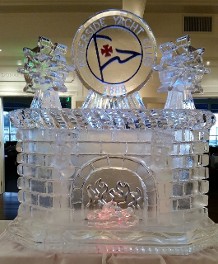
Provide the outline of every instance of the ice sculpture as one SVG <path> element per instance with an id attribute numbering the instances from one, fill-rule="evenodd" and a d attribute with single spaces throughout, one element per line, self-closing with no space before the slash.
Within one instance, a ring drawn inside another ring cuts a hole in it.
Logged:
<path id="1" fill-rule="evenodd" d="M 111 10 L 100 13 L 89 19 L 78 31 L 74 39 L 72 50 L 76 72 L 90 91 L 89 95 L 82 109 L 66 109 L 46 107 L 42 104 L 35 108 L 17 110 L 11 113 L 11 120 L 19 129 L 17 134 L 18 170 L 20 177 L 18 181 L 20 205 L 17 218 L 11 223 L 8 232 L 9 236 L 28 246 L 34 246 L 40 249 L 67 252 L 95 252 L 165 254 L 189 254 L 217 243 L 218 233 L 217 226 L 207 216 L 208 168 L 208 144 L 209 130 L 215 121 L 212 112 L 190 109 L 145 110 L 137 91 L 149 80 L 156 58 L 156 43 L 150 28 L 143 20 L 131 13 L 119 10 Z M 195 62 L 194 68 L 203 72 L 201 61 L 193 58 L 201 56 L 201 52 L 193 51 L 184 55 L 187 59 Z M 170 71 L 173 51 L 163 56 L 161 68 L 167 65 L 166 76 L 176 72 Z M 168 78 L 164 77 L 162 81 L 163 87 L 169 87 Z M 192 86 L 193 77 L 185 86 L 185 90 Z M 175 61 L 182 65 L 180 57 L 176 55 Z M 182 78 L 180 74 L 176 74 L 176 78 Z M 57 66 L 57 75 L 61 72 Z M 176 87 L 176 79 L 172 85 Z M 42 56 L 40 51 L 36 56 Z"/>
<path id="2" fill-rule="evenodd" d="M 78 30 L 74 38 L 72 49 L 73 59 L 76 71 L 84 84 L 90 91 L 88 96 L 84 103 L 83 108 L 97 108 L 130 109 L 134 108 L 140 109 L 145 107 L 138 92 L 148 81 L 152 73 L 152 67 L 156 61 L 156 41 L 150 28 L 142 19 L 130 13 L 123 15 L 125 13 L 120 13 L 115 10 L 111 10 L 97 15 L 95 21 L 89 20 Z"/>
<path id="3" fill-rule="evenodd" d="M 177 39 L 176 43 L 170 42 L 165 43 L 159 46 L 162 54 L 160 65 L 154 67 L 154 69 L 159 71 L 159 74 L 161 85 L 159 89 L 160 92 L 164 92 L 168 91 L 168 95 L 165 106 L 166 109 L 195 109 L 194 103 L 192 97 L 192 93 L 197 92 L 202 92 L 201 82 L 203 75 L 209 73 L 209 69 L 205 68 L 203 61 L 202 56 L 204 52 L 204 48 L 200 48 L 196 49 L 190 45 L 191 43 L 190 36 L 186 35 Z"/>
<path id="4" fill-rule="evenodd" d="M 65 92 L 67 89 L 64 83 L 68 73 L 73 68 L 67 65 L 66 60 L 64 56 L 67 52 L 67 48 L 65 45 L 57 43 L 53 44 L 50 40 L 44 37 L 39 37 L 38 44 L 34 49 L 26 48 L 23 49 L 26 59 L 25 63 L 23 68 L 19 68 L 18 71 L 24 75 L 26 81 L 26 85 L 24 88 L 24 92 L 35 93 L 35 95 L 30 108 L 56 108 L 60 109 L 61 106 L 57 91 Z"/>

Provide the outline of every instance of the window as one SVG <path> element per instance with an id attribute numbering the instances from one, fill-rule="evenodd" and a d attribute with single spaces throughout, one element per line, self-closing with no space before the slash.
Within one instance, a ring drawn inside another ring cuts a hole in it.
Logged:
<path id="1" fill-rule="evenodd" d="M 16 141 L 16 136 L 17 128 L 14 127 L 11 122 L 9 116 L 9 112 L 5 111 L 3 112 L 4 118 L 4 143 L 8 141 Z"/>
<path id="2" fill-rule="evenodd" d="M 212 146 L 218 146 L 218 99 L 209 98 L 207 99 L 194 99 L 195 105 L 197 109 L 209 110 L 214 113 L 214 114 L 216 118 L 216 123 L 215 123 L 210 130 L 209 145 Z"/>
<path id="3" fill-rule="evenodd" d="M 24 108 L 29 108 L 32 100 L 32 97 L 4 97 L 3 100 L 3 105 L 4 113 L 3 111 L 4 117 L 4 143 L 16 141 L 16 136 L 17 128 L 14 127 L 10 121 L 9 114 L 9 112 L 17 109 Z M 71 108 L 71 97 L 60 97 L 61 104 L 63 108 Z"/>
<path id="4" fill-rule="evenodd" d="M 214 114 L 216 118 L 216 123 L 214 125 L 210 130 L 210 134 L 209 143 L 210 146 L 218 146 L 218 113 L 214 113 Z"/>

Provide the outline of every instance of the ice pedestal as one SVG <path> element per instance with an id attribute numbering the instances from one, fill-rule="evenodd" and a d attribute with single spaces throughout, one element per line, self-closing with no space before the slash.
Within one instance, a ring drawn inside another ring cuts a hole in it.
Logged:
<path id="1" fill-rule="evenodd" d="M 18 152 L 18 172 L 21 176 L 18 181 L 20 205 L 17 218 L 13 221 L 8 230 L 10 236 L 26 244 L 49 250 L 59 250 L 63 252 L 101 252 L 183 254 L 188 254 L 217 243 L 218 233 L 217 227 L 207 216 L 207 207 L 208 177 L 208 145 L 209 129 L 215 120 L 212 112 L 197 110 L 119 110 L 87 109 L 79 110 L 61 109 L 27 109 L 11 112 L 11 120 L 19 127 L 17 148 Z"/>

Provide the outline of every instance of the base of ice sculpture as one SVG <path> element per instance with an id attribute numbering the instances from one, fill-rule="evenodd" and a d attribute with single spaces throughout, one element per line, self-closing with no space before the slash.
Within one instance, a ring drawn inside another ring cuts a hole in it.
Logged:
<path id="1" fill-rule="evenodd" d="M 185 225 L 180 228 L 175 228 L 171 226 L 163 227 L 158 226 L 146 227 L 142 226 L 141 229 L 135 230 L 133 228 L 130 230 L 121 229 L 105 230 L 89 228 L 80 230 L 78 227 L 76 230 L 66 229 L 66 226 L 58 226 L 50 228 L 47 225 L 44 230 L 41 226 L 37 226 L 37 223 L 31 223 L 27 224 L 28 220 L 20 219 L 18 218 L 9 225 L 7 236 L 27 247 L 33 247 L 41 250 L 62 252 L 65 253 L 122 253 L 145 254 L 158 254 L 181 255 L 187 255 L 202 250 L 211 246 L 217 245 L 218 241 L 218 225 L 213 223 L 207 216 L 194 228 L 190 226 L 186 227 Z M 30 236 L 30 228 L 31 229 L 31 233 L 35 235 Z"/>
<path id="2" fill-rule="evenodd" d="M 17 149 L 19 153 L 17 157 L 19 178 L 18 183 L 19 190 L 18 198 L 21 203 L 16 220 L 9 226 L 8 235 L 14 239 L 28 246 L 32 246 L 43 250 L 53 250 L 63 252 L 87 252 L 98 253 L 109 252 L 132 253 L 171 254 L 183 255 L 192 253 L 216 244 L 218 239 L 218 227 L 207 217 L 207 207 L 208 177 L 208 145 L 209 129 L 215 120 L 212 112 L 197 110 L 138 110 L 84 109 L 80 110 L 62 109 L 26 109 L 13 112 L 11 117 L 19 128 Z"/>

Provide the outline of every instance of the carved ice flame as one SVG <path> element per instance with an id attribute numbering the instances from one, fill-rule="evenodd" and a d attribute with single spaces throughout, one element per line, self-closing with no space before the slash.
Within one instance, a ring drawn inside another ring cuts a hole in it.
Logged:
<path id="1" fill-rule="evenodd" d="M 116 202 L 118 206 L 120 206 L 123 208 L 127 207 L 131 207 L 134 209 L 141 209 L 140 204 L 142 201 L 142 191 L 137 186 L 135 191 L 131 191 L 130 188 L 129 183 L 125 182 L 118 181 L 115 187 L 116 188 L 113 188 L 109 189 L 108 185 L 99 178 L 95 183 L 93 188 L 91 184 L 90 183 L 87 187 L 87 192 L 89 199 L 89 201 L 86 206 L 87 208 L 94 207 L 98 205 L 102 206 L 106 204 L 107 202 L 112 201 Z"/>
<path id="2" fill-rule="evenodd" d="M 87 203 L 86 207 L 90 209 L 95 209 L 97 210 L 92 210 L 88 213 L 87 218 L 89 221 L 89 223 L 93 222 L 97 225 L 104 225 L 113 226 L 119 224 L 119 225 L 130 226 L 134 225 L 138 222 L 139 218 L 135 214 L 135 209 L 141 209 L 140 204 L 143 200 L 142 196 L 142 192 L 140 188 L 136 187 L 136 191 L 131 191 L 128 183 L 124 182 L 118 181 L 115 188 L 111 188 L 109 189 L 108 185 L 99 178 L 94 184 L 94 188 L 90 183 L 87 187 L 87 193 L 89 198 L 89 202 Z"/>

